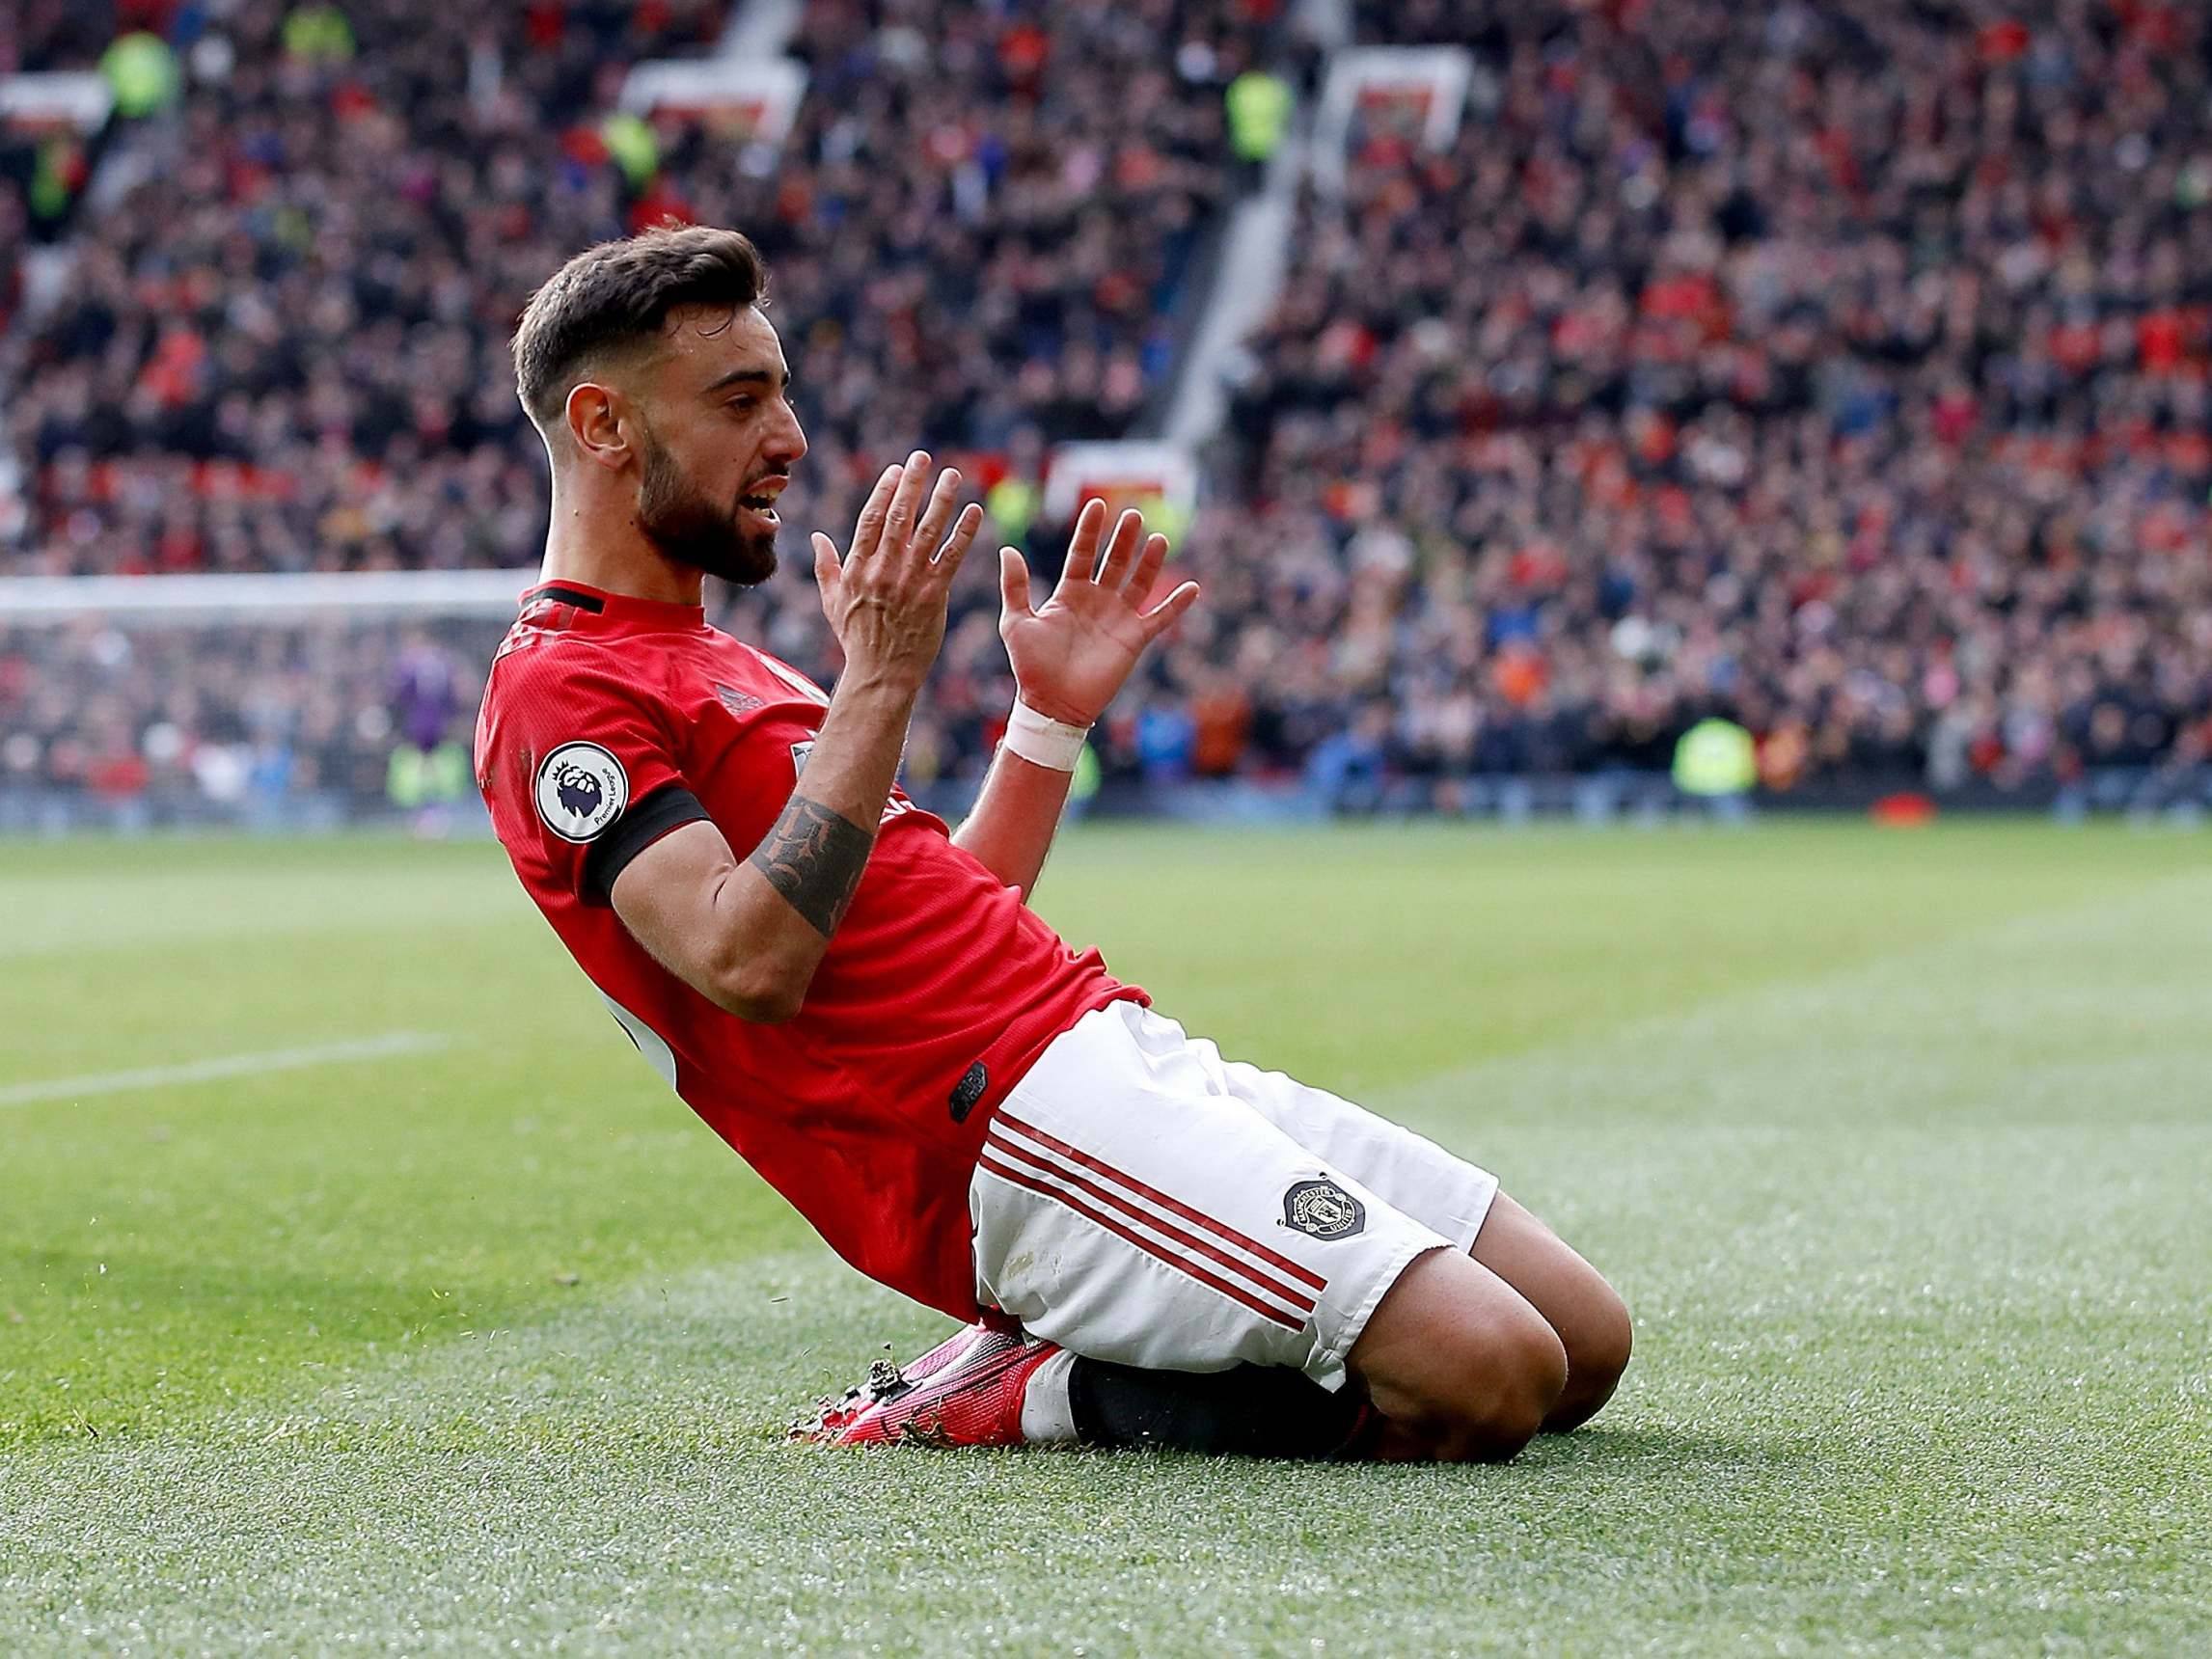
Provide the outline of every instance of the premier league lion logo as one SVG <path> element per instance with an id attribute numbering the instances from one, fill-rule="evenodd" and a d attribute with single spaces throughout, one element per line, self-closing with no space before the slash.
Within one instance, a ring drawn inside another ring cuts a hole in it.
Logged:
<path id="1" fill-rule="evenodd" d="M 564 744 L 547 755 L 538 770 L 535 782 L 535 803 L 541 819 L 553 833 L 568 842 L 590 842 L 616 822 L 627 803 L 628 782 L 622 766 L 613 753 L 596 744 L 581 741 Z"/>
<path id="2" fill-rule="evenodd" d="M 1285 1224 L 1324 1242 L 1355 1236 L 1364 1229 L 1365 1213 L 1362 1203 L 1331 1180 L 1318 1179 L 1296 1183 L 1287 1190 L 1284 1200 Z"/>
<path id="3" fill-rule="evenodd" d="M 572 763 L 564 763 L 555 774 L 555 782 L 560 806 L 580 818 L 587 819 L 597 812 L 603 802 L 603 792 L 596 777 L 588 771 Z"/>

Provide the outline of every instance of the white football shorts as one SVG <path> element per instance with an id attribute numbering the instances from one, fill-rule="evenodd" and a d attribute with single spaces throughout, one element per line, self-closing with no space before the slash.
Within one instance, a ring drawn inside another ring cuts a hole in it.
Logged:
<path id="1" fill-rule="evenodd" d="M 1054 1041 L 1002 1101 L 969 1187 L 979 1300 L 1077 1354 L 1150 1369 L 1212 1372 L 1249 1362 L 1296 1367 L 1332 1390 L 1343 1385 L 1346 1356 L 1385 1292 L 1414 1258 L 1438 1247 L 1470 1248 L 1498 1189 L 1497 1178 L 1363 1108 L 1282 1074 L 1222 1060 L 1215 1045 L 1133 1000 L 1093 1011 Z"/>

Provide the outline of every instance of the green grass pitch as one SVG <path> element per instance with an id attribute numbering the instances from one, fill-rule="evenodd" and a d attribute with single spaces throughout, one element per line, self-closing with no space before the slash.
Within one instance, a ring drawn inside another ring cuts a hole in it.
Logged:
<path id="1" fill-rule="evenodd" d="M 1041 909 L 1224 1049 L 1346 1091 L 1483 1160 L 1621 1285 L 1638 1320 L 1638 1359 L 1598 1425 L 1499 1468 L 1300 1467 L 1145 1455 L 830 1454 L 781 1442 L 788 1416 L 943 1324 L 848 1272 L 643 1067 L 487 845 L 206 842 L 0 846 L 0 1652 L 520 1651 L 1213 1652 L 2212 1652 L 2212 840 L 2103 827 L 1765 825 L 1746 831 L 1070 831 L 1040 890 Z"/>

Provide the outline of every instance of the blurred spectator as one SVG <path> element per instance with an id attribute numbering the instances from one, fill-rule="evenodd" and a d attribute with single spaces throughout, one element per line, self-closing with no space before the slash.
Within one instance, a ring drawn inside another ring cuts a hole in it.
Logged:
<path id="1" fill-rule="evenodd" d="M 22 294 L 23 253 L 34 241 L 51 238 L 63 227 L 90 172 L 97 145 L 87 136 L 66 128 L 50 129 L 39 122 L 0 123 L 0 335 L 12 324 Z M 91 70 L 105 66 L 105 55 L 121 34 L 167 29 L 176 0 L 13 0 L 0 10 L 0 76 Z"/>

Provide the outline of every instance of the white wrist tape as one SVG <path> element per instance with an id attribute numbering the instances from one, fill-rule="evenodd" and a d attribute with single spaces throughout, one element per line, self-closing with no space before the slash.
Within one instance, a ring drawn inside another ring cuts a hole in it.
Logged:
<path id="1" fill-rule="evenodd" d="M 1059 721 L 1037 713 L 1017 697 L 1010 714 L 1003 744 L 1006 750 L 1036 765 L 1063 772 L 1074 772 L 1091 728 Z"/>

